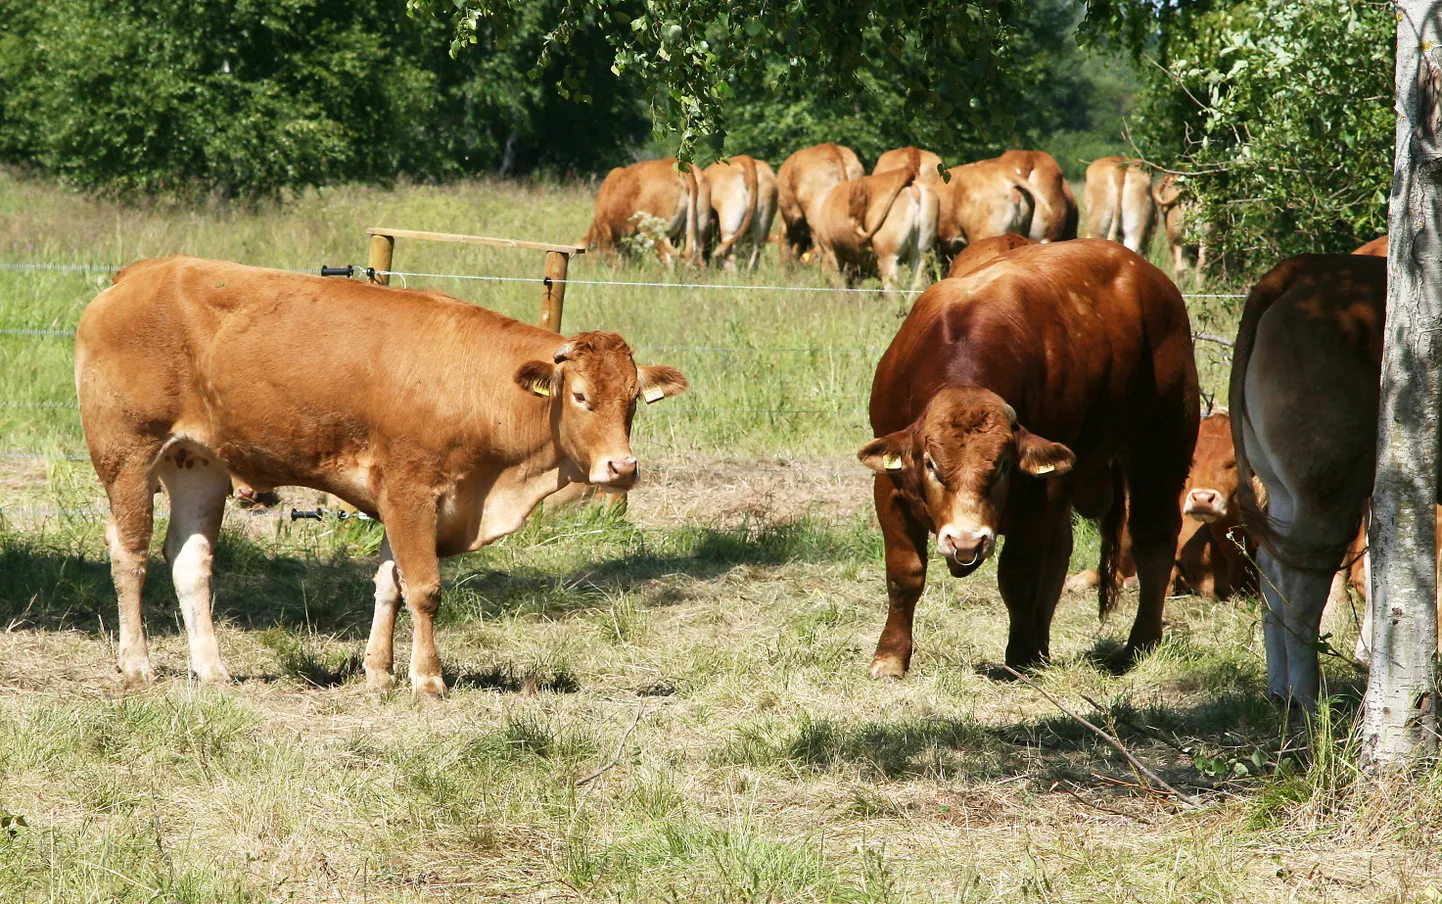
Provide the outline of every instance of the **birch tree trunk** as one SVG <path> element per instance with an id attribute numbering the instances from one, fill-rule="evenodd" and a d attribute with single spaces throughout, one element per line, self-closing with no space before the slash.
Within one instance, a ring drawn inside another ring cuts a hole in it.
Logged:
<path id="1" fill-rule="evenodd" d="M 1398 0 L 1395 96 L 1398 116 L 1393 184 L 1390 197 L 1387 318 L 1382 366 L 1377 468 L 1369 541 L 1372 557 L 1372 661 L 1361 726 L 1363 759 L 1375 770 L 1403 768 L 1437 752 L 1435 697 L 1437 639 L 1435 521 L 1442 352 L 1442 170 L 1440 91 L 1442 87 L 1442 47 L 1438 43 L 1442 0 Z"/>

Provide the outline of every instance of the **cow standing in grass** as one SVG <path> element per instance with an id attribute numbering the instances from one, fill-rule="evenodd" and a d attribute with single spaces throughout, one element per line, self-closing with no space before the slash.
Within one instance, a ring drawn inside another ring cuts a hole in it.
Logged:
<path id="1" fill-rule="evenodd" d="M 227 680 L 211 622 L 211 564 L 232 478 L 261 492 L 289 484 L 331 493 L 385 523 L 374 622 L 364 658 L 368 686 L 379 690 L 392 682 L 392 632 L 402 595 L 414 620 L 410 676 L 413 690 L 437 695 L 445 691 L 431 623 L 440 603 L 439 557 L 475 550 L 518 529 L 540 500 L 573 482 L 627 487 L 638 475 L 628 436 L 638 396 L 649 402 L 684 391 L 683 374 L 665 366 L 638 367 L 622 337 L 599 331 L 565 338 L 444 295 L 342 282 L 185 256 L 132 264 L 87 307 L 80 321 L 75 350 L 80 413 L 91 457 L 111 504 L 107 536 L 120 607 L 119 669 L 128 685 L 154 678 L 141 618 L 141 598 L 153 525 L 153 493 L 164 486 L 172 508 L 164 545 L 188 634 L 191 671 L 205 682 Z"/>
<path id="2" fill-rule="evenodd" d="M 814 223 L 828 194 L 837 183 L 862 178 L 866 173 L 856 154 L 849 148 L 831 142 L 800 150 L 790 155 L 777 171 L 778 207 L 783 221 L 780 239 L 780 256 L 784 264 L 806 259 L 814 244 Z"/>
<path id="3" fill-rule="evenodd" d="M 1005 662 L 1020 669 L 1048 659 L 1050 628 L 1072 550 L 1072 511 L 1102 521 L 1100 611 L 1111 609 L 1124 511 L 1131 532 L 1140 582 L 1140 603 L 1125 652 L 1131 658 L 1160 641 L 1164 598 L 1181 521 L 1177 500 L 1187 477 L 1199 421 L 1198 387 L 1188 315 L 1179 291 L 1158 268 L 1116 243 L 1094 240 L 1017 247 L 959 278 L 944 280 L 922 294 L 878 365 L 869 406 L 875 439 L 860 449 L 859 459 L 875 471 L 874 502 L 884 537 L 889 613 L 870 668 L 871 677 L 902 677 L 910 665 L 914 608 L 924 586 L 930 535 L 952 574 L 960 578 L 975 571 L 1007 536 L 997 571 L 1000 590 L 1011 620 Z"/>
<path id="4" fill-rule="evenodd" d="M 638 238 L 652 243 L 662 264 L 672 266 L 679 253 L 690 264 L 700 264 L 703 256 L 703 239 L 710 227 L 711 202 L 708 184 L 701 170 L 693 164 L 686 164 L 682 171 L 677 170 L 676 158 L 663 158 L 611 169 L 598 191 L 591 225 L 581 244 L 614 262 L 625 240 Z"/>

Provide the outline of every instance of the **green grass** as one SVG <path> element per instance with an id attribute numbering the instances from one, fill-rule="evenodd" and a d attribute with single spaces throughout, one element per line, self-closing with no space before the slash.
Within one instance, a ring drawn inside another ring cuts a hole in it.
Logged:
<path id="1" fill-rule="evenodd" d="M 1302 727 L 1261 696 L 1264 671 L 1255 601 L 1171 600 L 1167 641 L 1124 676 L 1095 664 L 1123 642 L 1134 600 L 1100 626 L 1092 599 L 1064 598 L 1040 685 L 1111 732 L 1168 781 L 1207 803 L 1190 813 L 1142 790 L 1124 759 L 1025 685 L 993 677 L 1006 634 L 993 565 L 960 582 L 933 568 L 918 614 L 918 652 L 906 682 L 875 684 L 864 673 L 885 610 L 881 544 L 851 454 L 868 433 L 861 416 L 877 352 L 655 352 L 646 356 L 686 368 L 694 390 L 640 416 L 635 446 L 644 463 L 661 464 L 621 512 L 594 507 L 535 515 L 518 533 L 478 553 L 445 561 L 439 641 L 451 695 L 441 703 L 362 693 L 359 661 L 369 623 L 378 525 L 352 521 L 298 522 L 231 512 L 217 554 L 215 604 L 221 648 L 238 682 L 217 690 L 188 683 L 182 622 L 157 544 L 144 599 L 159 683 L 127 696 L 113 671 L 115 605 L 99 517 L 0 519 L 0 901 L 282 901 L 1151 902 L 1438 901 L 1441 769 L 1381 788 L 1359 777 L 1350 732 L 1362 681 L 1346 664 L 1328 659 L 1326 718 Z M 564 241 L 585 231 L 591 186 L 493 183 L 316 192 L 282 209 L 203 213 L 117 208 L 6 175 L 0 178 L 0 259 L 108 262 L 179 251 L 289 267 L 362 261 L 365 226 L 377 224 Z M 637 346 L 881 349 L 896 327 L 903 304 L 894 297 L 572 286 L 566 328 L 617 328 Z M 69 328 L 102 282 L 90 275 L 0 273 L 0 327 Z M 0 401 L 68 401 L 72 392 L 68 341 L 0 336 Z M 87 462 L 0 462 L 0 507 L 97 508 L 98 489 Z M 403 270 L 535 276 L 541 263 L 533 254 L 401 242 L 395 264 Z M 68 409 L 0 407 L 0 450 L 77 450 L 82 439 Z M 446 290 L 529 319 L 540 297 L 536 285 L 459 283 Z M 668 273 L 643 262 L 614 271 L 582 258 L 577 278 L 724 280 L 719 274 Z M 1224 299 L 1193 302 L 1196 327 L 1226 334 L 1235 310 Z M 816 285 L 817 274 L 784 272 L 768 259 L 755 284 Z M 1074 566 L 1095 562 L 1096 530 L 1080 524 Z M 832 409 L 836 415 L 761 415 L 714 408 Z M 1356 630 L 1343 612 L 1327 622 L 1340 648 Z M 1225 383 L 1225 362 L 1202 360 L 1209 392 Z M 403 674 L 410 626 L 402 615 L 397 649 Z"/>

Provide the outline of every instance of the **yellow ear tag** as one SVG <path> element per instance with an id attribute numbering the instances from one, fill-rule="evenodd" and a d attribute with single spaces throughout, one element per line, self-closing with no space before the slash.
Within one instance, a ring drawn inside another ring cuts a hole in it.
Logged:
<path id="1" fill-rule="evenodd" d="M 893 453 L 884 454 L 882 461 L 883 465 L 886 470 L 898 470 L 902 469 L 902 463 L 901 456 Z"/>
<path id="2" fill-rule="evenodd" d="M 1056 469 L 1054 464 L 1043 464 L 1036 467 L 1034 471 L 1034 476 L 1039 476 L 1045 474 L 1054 472 Z"/>
<path id="3" fill-rule="evenodd" d="M 665 391 L 658 387 L 652 387 L 645 390 L 643 394 L 643 399 L 649 404 L 654 403 L 665 397 Z"/>
<path id="4" fill-rule="evenodd" d="M 531 391 L 535 394 L 542 397 L 550 397 L 552 393 L 549 383 L 539 380 L 531 384 Z"/>

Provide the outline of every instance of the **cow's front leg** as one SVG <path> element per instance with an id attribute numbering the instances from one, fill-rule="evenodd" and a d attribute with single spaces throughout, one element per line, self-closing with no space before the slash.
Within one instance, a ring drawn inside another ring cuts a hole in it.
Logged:
<path id="1" fill-rule="evenodd" d="M 913 648 L 913 627 L 915 607 L 925 585 L 928 531 L 909 514 L 891 476 L 877 474 L 874 483 L 874 496 L 877 514 L 884 538 L 888 607 L 886 624 L 879 639 L 869 673 L 872 678 L 903 678 L 908 670 Z"/>
<path id="2" fill-rule="evenodd" d="M 393 683 L 393 638 L 395 621 L 402 595 L 398 570 L 387 530 L 380 549 L 380 563 L 375 578 L 375 607 L 372 626 L 365 653 L 364 663 L 367 690 L 378 692 L 388 689 Z"/>
<path id="3" fill-rule="evenodd" d="M 411 498 L 402 503 L 383 506 L 381 513 L 399 574 L 401 591 L 412 618 L 412 649 L 409 673 L 413 692 L 441 697 L 446 690 L 434 639 L 434 618 L 440 606 L 441 590 L 436 543 L 436 506 L 434 497 L 422 500 Z"/>

